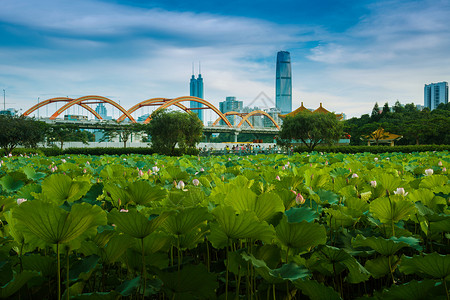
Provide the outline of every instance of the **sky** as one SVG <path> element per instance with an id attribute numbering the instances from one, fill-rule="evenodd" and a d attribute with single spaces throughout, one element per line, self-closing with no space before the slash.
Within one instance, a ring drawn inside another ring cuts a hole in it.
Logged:
<path id="1" fill-rule="evenodd" d="M 7 108 L 12 107 L 23 112 L 40 101 L 55 97 L 66 97 L 76 98 L 88 95 L 99 95 L 114 100 L 126 109 L 141 101 L 157 97 L 172 98 L 189 95 L 189 82 L 194 64 L 194 74 L 198 75 L 200 63 L 204 86 L 204 98 L 216 106 L 228 96 L 234 96 L 249 106 L 271 107 L 275 101 L 275 79 L 276 55 L 278 51 L 289 51 L 291 55 L 293 96 L 293 110 L 302 104 L 315 110 L 321 102 L 328 111 L 344 113 L 348 118 L 370 113 L 376 101 L 381 106 L 386 102 L 393 106 L 395 102 L 423 104 L 423 84 L 450 80 L 450 22 L 450 0 L 415 1 L 397 0 L 348 0 L 342 1 L 318 0 L 240 1 L 232 0 L 224 2 L 210 1 L 76 0 L 0 0 L 0 86 Z M 56 109 L 56 104 L 40 109 L 40 116 L 51 115 Z M 217 118 L 211 110 L 205 114 L 208 121 Z M 108 110 L 117 118 L 119 112 L 106 104 Z M 134 116 L 149 112 L 148 107 L 138 111 Z M 73 108 L 69 113 L 82 113 Z"/>

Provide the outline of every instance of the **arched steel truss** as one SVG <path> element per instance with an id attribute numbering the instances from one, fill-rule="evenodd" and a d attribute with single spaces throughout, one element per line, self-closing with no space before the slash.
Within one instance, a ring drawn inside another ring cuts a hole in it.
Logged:
<path id="1" fill-rule="evenodd" d="M 56 119 L 59 115 L 69 108 L 74 105 L 79 105 L 94 115 L 98 120 L 103 118 L 93 109 L 88 105 L 91 104 L 108 103 L 119 109 L 123 113 L 117 120 L 118 123 L 128 117 L 131 122 L 136 123 L 131 114 L 142 107 L 149 106 L 159 106 L 156 111 L 167 108 L 173 105 L 191 114 L 194 109 L 186 107 L 182 102 L 197 102 L 206 106 L 201 109 L 211 109 L 219 116 L 212 126 L 215 126 L 222 119 L 228 127 L 233 127 L 232 125 L 226 117 L 232 115 L 239 115 L 242 119 L 237 126 L 239 129 L 245 121 L 252 128 L 254 127 L 249 120 L 250 117 L 257 115 L 262 115 L 270 119 L 275 126 L 280 129 L 279 125 L 275 121 L 268 113 L 260 110 L 253 111 L 249 113 L 229 112 L 223 114 L 222 112 L 209 102 L 201 98 L 190 96 L 185 96 L 172 99 L 162 98 L 153 98 L 145 100 L 135 105 L 128 110 L 126 110 L 121 106 L 112 100 L 102 96 L 90 95 L 74 99 L 66 97 L 59 97 L 48 99 L 37 104 L 24 112 L 23 116 L 28 116 L 38 109 L 52 103 L 63 102 L 67 103 L 57 110 L 50 118 L 52 120 Z M 143 122 L 146 123 L 150 122 L 151 115 Z"/>
<path id="2" fill-rule="evenodd" d="M 118 104 L 112 100 L 102 96 L 91 95 L 87 96 L 84 96 L 73 100 L 69 102 L 55 112 L 50 118 L 52 120 L 56 119 L 60 114 L 72 106 L 78 104 L 84 104 L 88 108 L 87 104 L 92 104 L 107 103 L 112 105 L 117 108 L 128 117 L 131 122 L 136 123 L 136 122 L 132 116 L 122 107 Z M 101 117 L 98 119 L 102 119 Z"/>

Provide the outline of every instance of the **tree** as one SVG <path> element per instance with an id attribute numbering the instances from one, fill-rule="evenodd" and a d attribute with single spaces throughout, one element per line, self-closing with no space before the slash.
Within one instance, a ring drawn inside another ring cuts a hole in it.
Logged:
<path id="1" fill-rule="evenodd" d="M 185 112 L 160 110 L 153 113 L 151 121 L 147 126 L 147 131 L 151 137 L 152 148 L 157 152 L 161 154 L 173 155 L 176 145 L 184 152 L 187 148 L 191 148 L 195 147 L 197 143 L 201 141 L 203 128 L 203 123 L 198 118 L 196 114 L 183 113 Z"/>
<path id="2" fill-rule="evenodd" d="M 377 102 L 376 102 L 373 108 L 371 113 L 371 117 L 372 121 L 377 121 L 379 120 L 381 116 L 380 115 L 380 110 Z"/>
<path id="3" fill-rule="evenodd" d="M 19 145 L 32 148 L 37 147 L 37 143 L 45 141 L 44 140 L 48 125 L 43 122 L 34 120 L 35 119 L 21 116 L 0 115 L 0 147 L 4 149 L 6 153 L 11 153 L 13 149 Z"/>
<path id="4" fill-rule="evenodd" d="M 80 141 L 84 143 L 84 144 L 88 144 L 88 134 L 80 129 L 77 125 L 67 124 L 58 124 L 50 126 L 48 138 L 48 143 L 56 141 L 60 143 L 60 148 L 62 151 L 64 142 L 73 141 Z"/>
<path id="5" fill-rule="evenodd" d="M 122 141 L 124 146 L 124 148 L 126 148 L 126 144 L 130 138 L 133 133 L 138 133 L 144 131 L 145 125 L 137 123 L 133 123 L 129 124 L 117 125 L 111 126 L 105 125 L 105 126 L 102 130 L 103 134 L 104 134 L 100 141 L 108 141 L 116 137 L 119 137 L 120 141 Z"/>
<path id="6" fill-rule="evenodd" d="M 280 138 L 286 140 L 286 139 L 291 140 L 292 139 L 299 140 L 308 147 L 309 150 L 313 150 L 317 144 L 322 143 L 332 144 L 340 139 L 343 133 L 343 124 L 337 120 L 336 115 L 332 113 L 324 114 L 320 113 L 310 114 L 312 113 L 301 112 L 293 117 L 287 116 L 283 122 L 280 134 Z"/>

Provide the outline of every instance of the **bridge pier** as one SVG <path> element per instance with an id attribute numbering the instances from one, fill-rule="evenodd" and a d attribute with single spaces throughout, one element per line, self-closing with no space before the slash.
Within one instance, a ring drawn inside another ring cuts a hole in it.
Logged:
<path id="1" fill-rule="evenodd" d="M 206 138 L 206 142 L 209 143 L 211 142 L 211 139 L 212 133 L 204 133 L 204 134 Z"/>
<path id="2" fill-rule="evenodd" d="M 239 132 L 235 131 L 234 134 L 234 141 L 232 142 L 237 143 L 237 139 L 239 134 Z"/>

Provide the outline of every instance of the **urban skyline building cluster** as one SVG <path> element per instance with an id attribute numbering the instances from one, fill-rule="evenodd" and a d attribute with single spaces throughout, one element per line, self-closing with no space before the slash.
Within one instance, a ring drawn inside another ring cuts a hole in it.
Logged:
<path id="1" fill-rule="evenodd" d="M 441 103 L 446 104 L 448 103 L 448 83 L 444 81 L 444 82 L 433 83 L 429 84 L 425 84 L 424 89 L 424 107 L 426 107 L 430 109 L 430 110 L 434 110 Z"/>
<path id="2" fill-rule="evenodd" d="M 203 79 L 201 75 L 201 71 L 200 64 L 199 65 L 199 73 L 197 78 L 195 78 L 194 71 L 194 67 L 193 65 L 192 72 L 192 76 L 190 80 L 190 96 L 192 96 L 197 97 L 202 99 L 204 98 L 204 94 Z M 196 113 L 198 117 L 202 122 L 204 121 L 203 114 L 203 109 L 200 109 L 204 106 L 202 104 L 194 101 L 190 101 L 190 107 L 192 111 Z"/>

